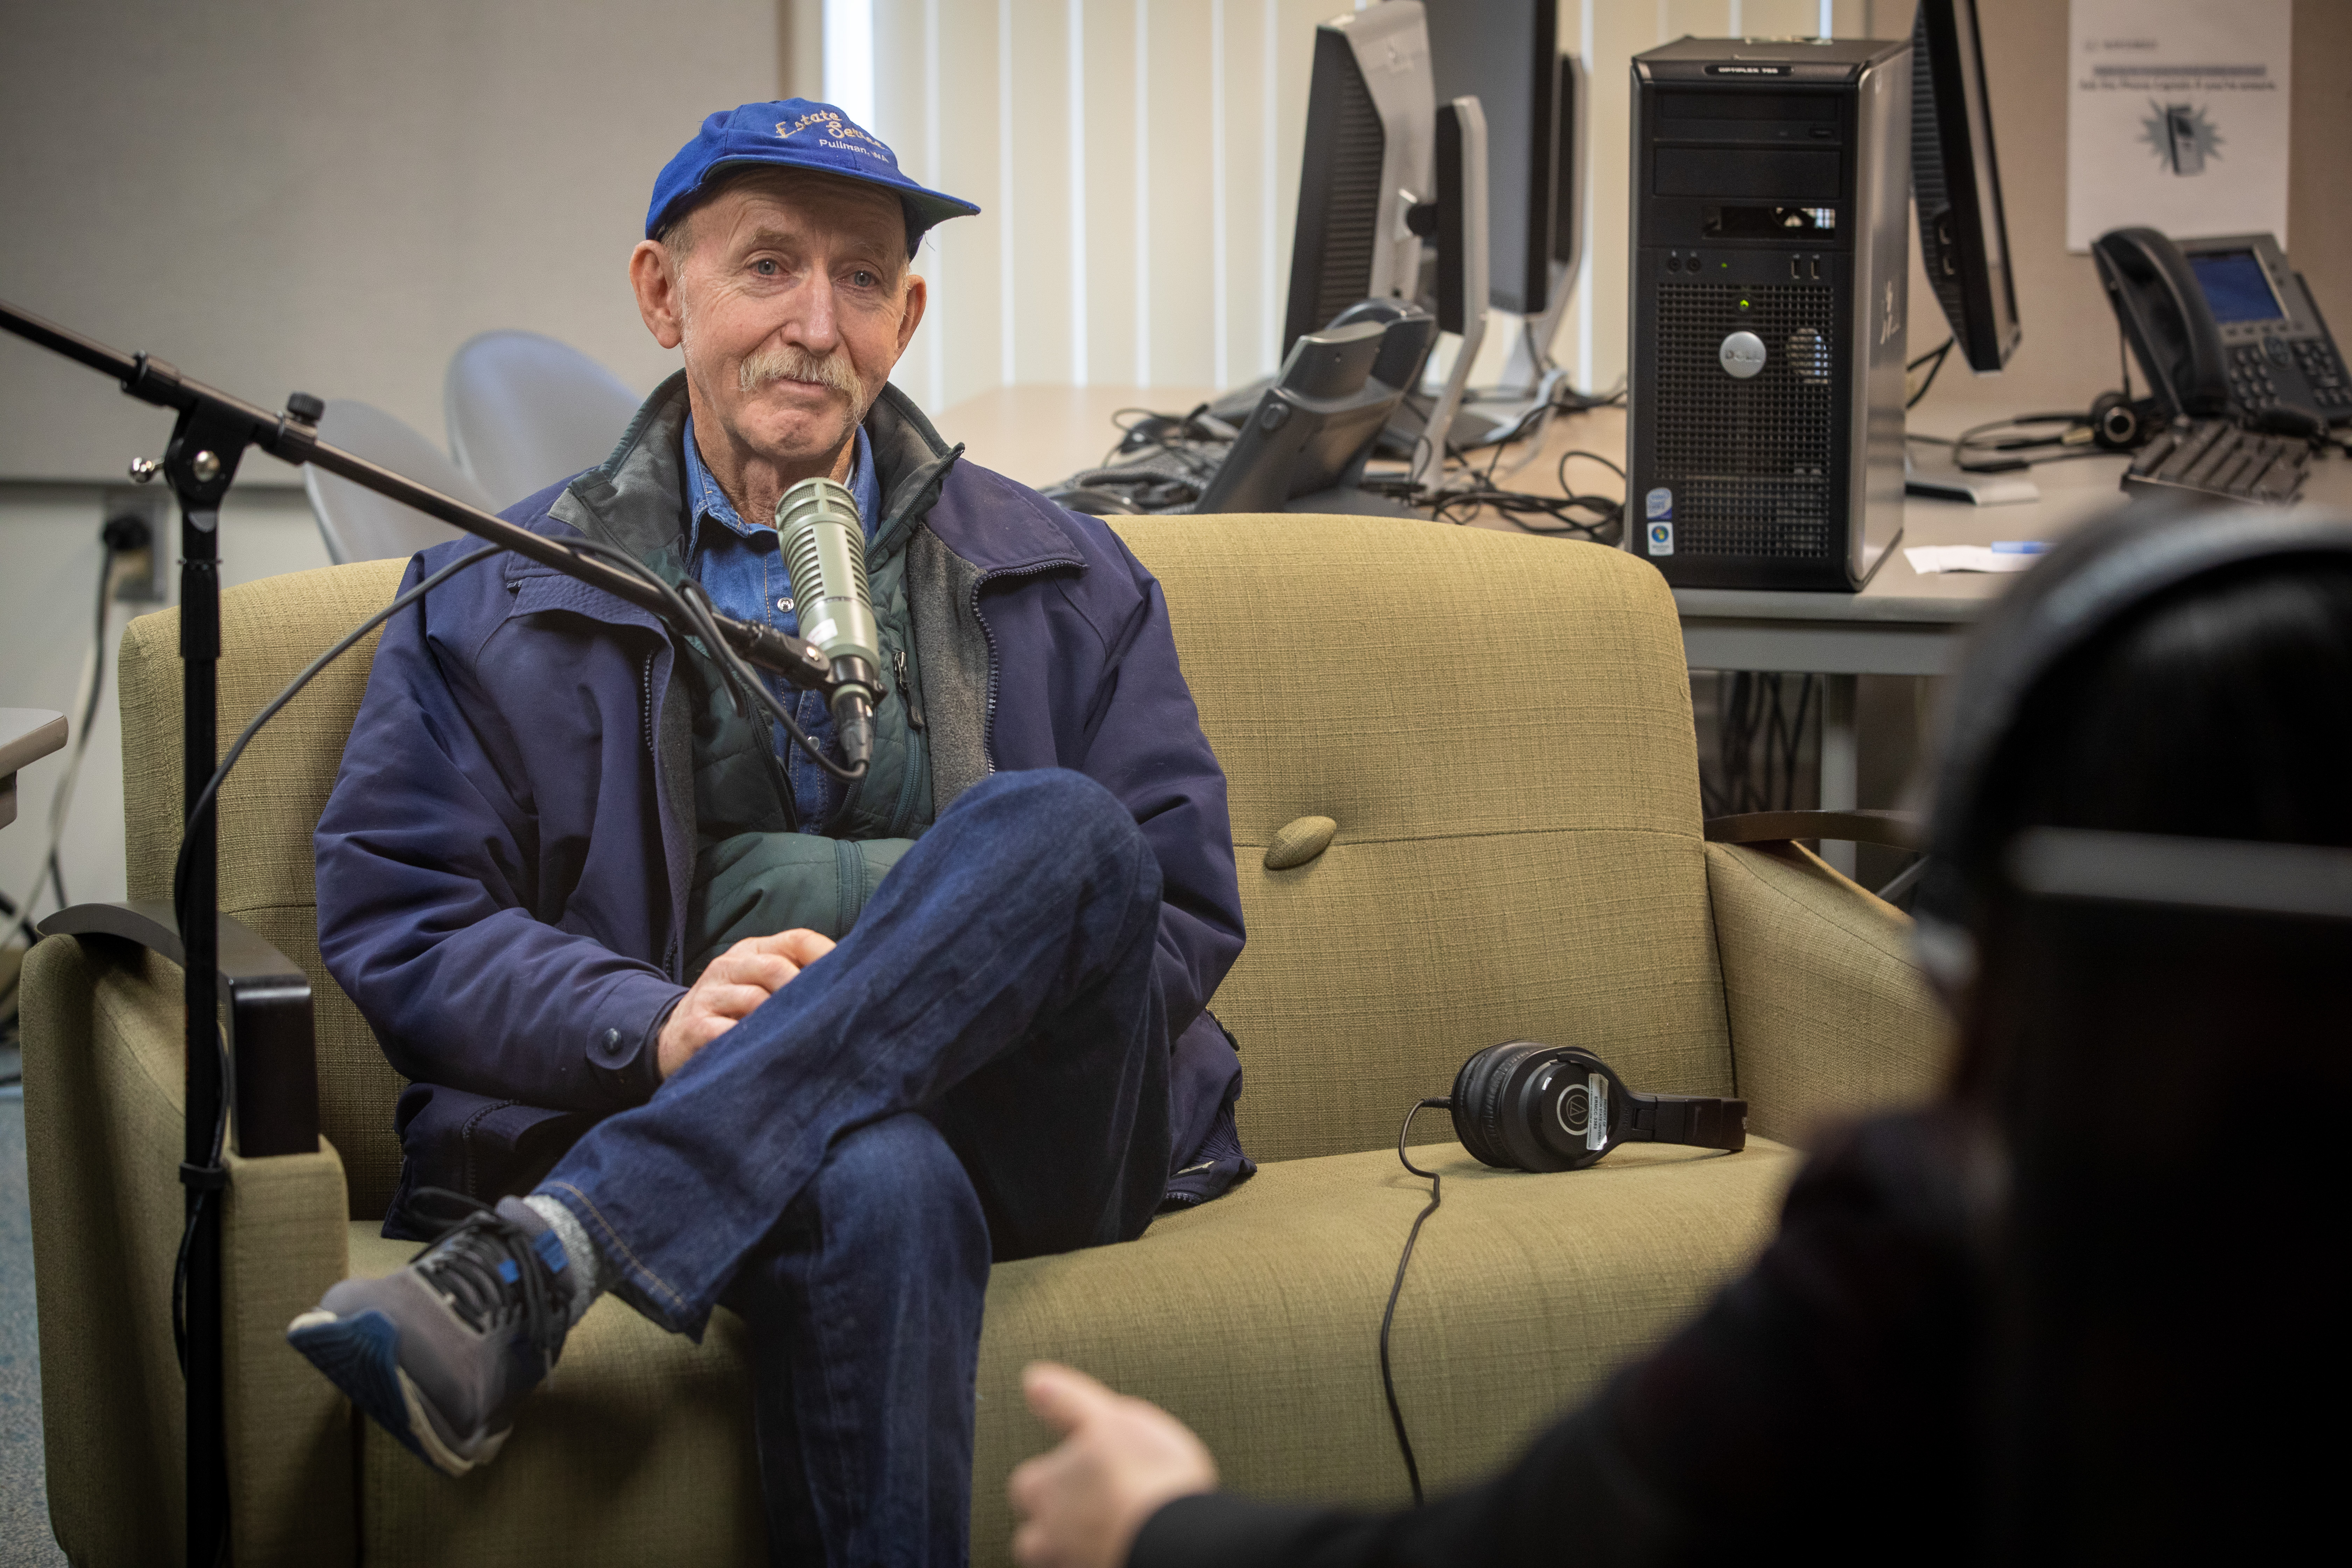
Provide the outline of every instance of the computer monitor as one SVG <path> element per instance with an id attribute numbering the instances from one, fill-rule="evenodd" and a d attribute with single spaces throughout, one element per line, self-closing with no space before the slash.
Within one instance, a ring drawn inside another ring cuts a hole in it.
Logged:
<path id="1" fill-rule="evenodd" d="M 1913 41 L 1912 173 L 1925 270 L 1963 357 L 1977 374 L 1998 373 L 2012 354 L 2021 338 L 1975 0 L 1919 0 Z"/>
<path id="2" fill-rule="evenodd" d="M 1434 200 L 1435 107 L 1424 9 L 1418 0 L 1388 1 L 1320 24 L 1315 37 L 1305 145 L 1282 352 L 1364 299 L 1389 297 L 1415 298 L 1421 289 L 1423 240 L 1404 221 L 1408 207 Z"/>
<path id="3" fill-rule="evenodd" d="M 1528 317 L 1544 314 L 1554 298 L 1556 260 L 1574 261 L 1575 232 L 1560 233 L 1563 218 L 1572 226 L 1579 196 L 1573 184 L 1573 150 L 1562 134 L 1574 130 L 1573 104 L 1561 91 L 1574 64 L 1559 56 L 1556 42 L 1557 0 L 1425 0 L 1436 102 L 1475 95 L 1484 110 L 1487 125 L 1490 301 L 1496 308 Z"/>
<path id="4" fill-rule="evenodd" d="M 1584 127 L 1587 106 L 1586 78 L 1582 63 L 1575 55 L 1562 53 L 1557 59 L 1555 95 L 1558 102 L 1558 138 L 1552 164 L 1555 183 L 1552 236 L 1552 297 L 1545 309 L 1557 319 L 1580 265 L 1583 238 L 1582 218 L 1585 192 L 1581 163 L 1584 153 Z"/>

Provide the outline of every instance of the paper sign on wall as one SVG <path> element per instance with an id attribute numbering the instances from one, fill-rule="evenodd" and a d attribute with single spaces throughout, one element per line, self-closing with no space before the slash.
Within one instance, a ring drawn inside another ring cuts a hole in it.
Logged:
<path id="1" fill-rule="evenodd" d="M 2121 226 L 2147 226 L 2178 237 L 2266 231 L 2286 246 L 2292 0 L 2071 0 L 2067 247 L 2081 253 L 2101 234 Z"/>

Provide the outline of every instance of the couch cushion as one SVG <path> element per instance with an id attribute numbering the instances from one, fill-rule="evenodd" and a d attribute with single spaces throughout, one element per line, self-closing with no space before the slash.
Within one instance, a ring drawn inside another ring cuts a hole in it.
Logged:
<path id="1" fill-rule="evenodd" d="M 1161 1218 L 1138 1242 L 998 1267 L 991 1281 L 979 1375 L 973 1560 L 1008 1563 L 1011 1523 L 1003 1487 L 1013 1464 L 1049 1445 L 1018 1394 L 1019 1369 L 1040 1356 L 1065 1360 L 1173 1410 L 1209 1440 L 1229 1485 L 1265 1496 L 1401 1503 L 1407 1491 L 1381 1389 L 1376 1333 L 1400 1250 L 1428 1189 L 1381 1151 L 1265 1164 L 1255 1178 L 1219 1202 Z M 1391 1338 L 1399 1393 L 1426 1485 L 1460 1486 L 1493 1468 L 1622 1360 L 1656 1342 L 1761 1246 L 1798 1161 L 1789 1149 L 1757 1139 L 1739 1155 L 1629 1144 L 1590 1171 L 1543 1175 L 1488 1171 L 1451 1143 L 1418 1154 L 1444 1175 L 1445 1202 L 1422 1230 Z M 757 1562 L 761 1545 L 742 1324 L 721 1310 L 702 1347 L 659 1331 L 609 1297 L 592 1310 L 495 1465 L 461 1482 L 440 1478 L 370 1426 L 362 1431 L 362 1558 L 370 1563 Z M 385 1273 L 415 1250 L 352 1226 L 353 1273 Z"/>
<path id="2" fill-rule="evenodd" d="M 1399 520 L 1281 516 L 1117 520 L 1119 534 L 1162 583 L 1182 663 L 1206 731 L 1227 773 L 1248 945 L 1212 1005 L 1239 1038 L 1246 1080 L 1239 1112 L 1244 1144 L 1262 1160 L 1374 1148 L 1391 1142 L 1402 1107 L 1445 1089 L 1465 1057 L 1515 1036 L 1589 1047 L 1643 1089 L 1727 1095 L 1734 1085 L 1703 857 L 1696 758 L 1683 646 L 1670 592 L 1648 564 L 1600 546 Z M 1290 870 L 1266 870 L 1264 852 L 1285 825 L 1309 815 L 1336 819 L 1338 837 L 1320 856 Z"/>

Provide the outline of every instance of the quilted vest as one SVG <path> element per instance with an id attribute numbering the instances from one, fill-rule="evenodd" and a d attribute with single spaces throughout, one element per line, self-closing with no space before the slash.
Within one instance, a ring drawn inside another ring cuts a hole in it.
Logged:
<path id="1" fill-rule="evenodd" d="M 934 820 L 928 748 L 919 709 L 919 673 L 906 584 L 907 543 L 920 522 L 919 509 L 910 505 L 887 521 L 868 552 L 868 574 L 879 633 L 886 689 L 875 713 L 875 749 L 868 773 L 846 794 L 839 812 L 816 833 L 802 832 L 785 774 L 770 741 L 775 729 L 764 712 L 739 707 L 709 651 L 696 637 L 682 638 L 681 689 L 690 701 L 697 855 L 683 949 L 688 983 L 719 953 L 743 938 L 802 927 L 838 939 L 847 932 L 887 871 Z M 685 572 L 675 547 L 665 547 L 646 558 L 648 565 L 675 584 Z"/>

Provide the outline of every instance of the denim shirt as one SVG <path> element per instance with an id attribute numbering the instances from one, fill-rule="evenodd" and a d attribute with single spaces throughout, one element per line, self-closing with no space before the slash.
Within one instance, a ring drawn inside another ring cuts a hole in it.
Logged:
<path id="1" fill-rule="evenodd" d="M 745 522 L 700 458 L 690 414 L 684 429 L 685 483 L 690 515 L 688 546 L 688 567 L 720 612 L 797 636 L 797 616 L 773 524 Z M 791 784 L 804 832 L 814 833 L 838 802 L 845 787 L 810 760 L 780 724 L 774 727 L 774 744 Z M 830 754 L 835 730 L 822 693 L 793 689 L 772 672 L 761 673 L 810 739 Z M 870 546 L 880 517 L 881 495 L 868 437 L 862 424 L 856 432 L 850 488 Z"/>

